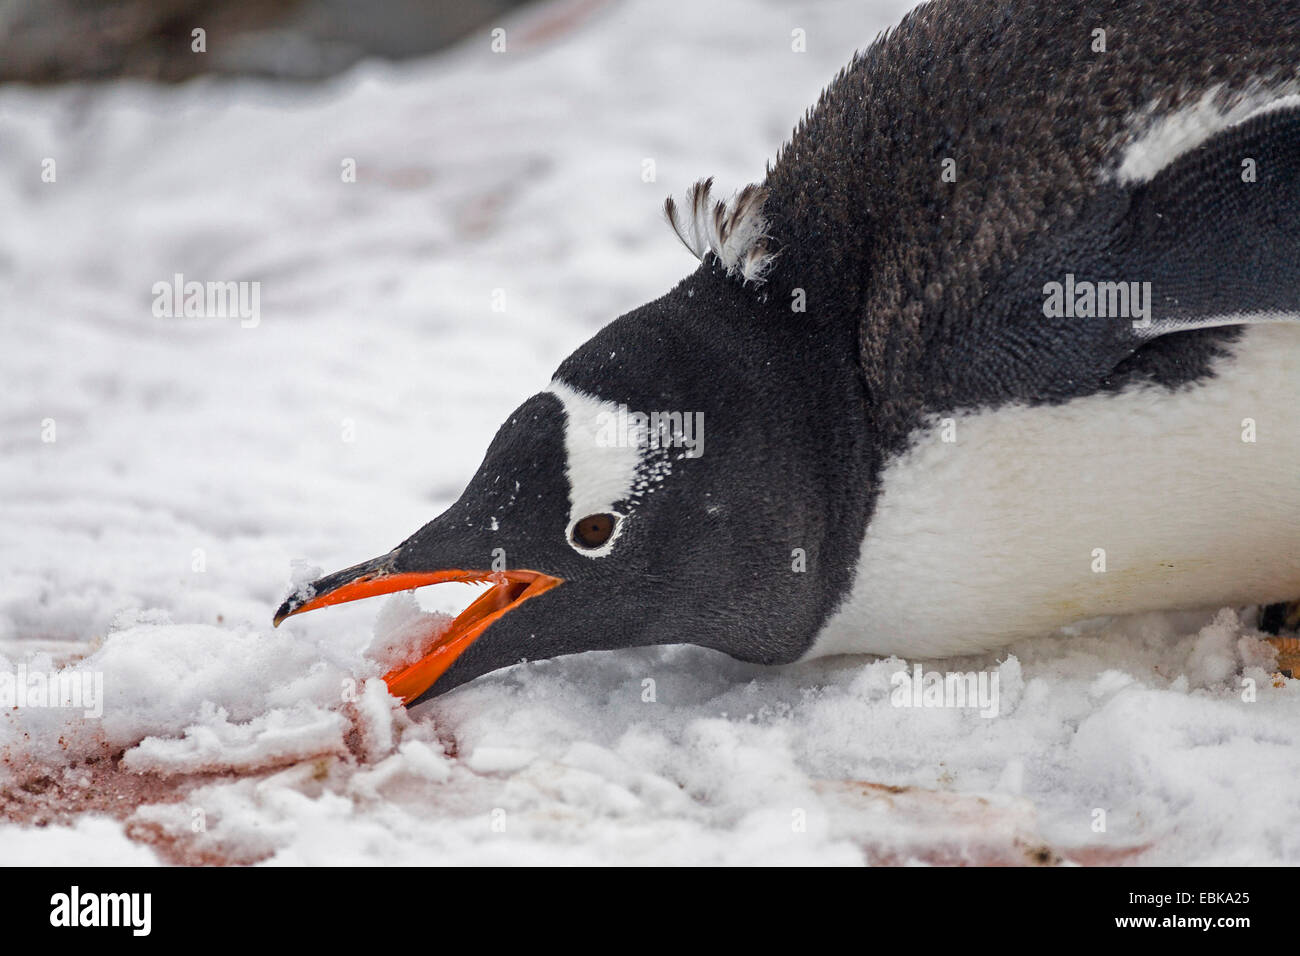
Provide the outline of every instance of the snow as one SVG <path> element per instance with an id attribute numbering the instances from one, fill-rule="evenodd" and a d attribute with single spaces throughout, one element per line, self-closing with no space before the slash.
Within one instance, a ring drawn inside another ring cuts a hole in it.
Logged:
<path id="1" fill-rule="evenodd" d="M 0 861 L 7 863 L 732 863 L 989 862 L 1300 863 L 1300 683 L 1272 678 L 1273 654 L 1239 608 L 1100 621 L 982 658 L 923 663 L 928 671 L 984 671 L 998 679 L 998 717 L 970 709 L 893 707 L 892 679 L 913 662 L 842 657 L 768 670 L 691 646 L 599 653 L 521 665 L 404 712 L 377 677 L 473 596 L 457 585 L 317 611 L 270 628 L 279 601 L 317 574 L 384 553 L 458 495 L 500 421 L 600 325 L 662 292 L 695 264 L 659 218 L 662 199 L 711 174 L 725 192 L 757 179 L 794 122 L 848 56 L 901 14 L 904 3 L 638 3 L 549 5 L 506 22 L 509 53 L 491 54 L 486 33 L 439 57 L 400 66 L 365 64 L 321 88 L 228 82 L 0 91 L 0 312 L 7 335 L 0 356 L 0 672 L 60 670 L 103 677 L 103 716 L 72 708 L 21 707 L 0 714 Z M 261 281 L 259 320 L 155 318 L 152 287 L 179 274 L 195 281 Z M 807 31 L 807 53 L 790 52 L 794 29 Z M 57 160 L 57 182 L 40 181 L 44 158 Z M 345 159 L 356 159 L 357 183 L 339 176 Z M 656 182 L 642 182 L 644 159 L 655 160 Z"/>

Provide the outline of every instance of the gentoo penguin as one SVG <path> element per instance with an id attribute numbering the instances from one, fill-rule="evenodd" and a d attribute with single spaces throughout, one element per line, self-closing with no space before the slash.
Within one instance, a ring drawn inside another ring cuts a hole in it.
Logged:
<path id="1" fill-rule="evenodd" d="M 1271 603 L 1300 597 L 1300 4 L 1259 1 L 938 0 L 918 7 L 844 67 L 797 127 L 763 180 L 720 202 L 705 181 L 666 212 L 700 266 L 664 296 L 615 320 L 563 361 L 548 388 L 526 400 L 503 424 L 460 500 L 384 556 L 324 577 L 285 602 L 276 616 L 453 579 L 492 584 L 413 665 L 387 675 L 393 693 L 411 703 L 517 661 L 590 650 L 689 642 L 772 665 L 838 652 L 929 657 L 981 652 L 1095 616 L 1173 608 Z"/>

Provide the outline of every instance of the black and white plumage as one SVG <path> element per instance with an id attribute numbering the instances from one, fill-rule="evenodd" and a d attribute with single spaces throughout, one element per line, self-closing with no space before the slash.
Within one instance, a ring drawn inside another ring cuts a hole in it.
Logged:
<path id="1" fill-rule="evenodd" d="M 279 615 L 408 585 L 444 569 L 488 569 L 495 553 L 549 582 L 544 595 L 501 584 L 501 617 L 445 657 L 432 688 L 402 684 L 404 697 L 432 694 L 513 662 L 599 648 L 689 641 L 767 664 L 844 651 L 921 657 L 981 651 L 1095 615 L 1191 606 L 1271 602 L 1300 596 L 1300 177 L 1300 9 L 1291 4 L 1189 0 L 1161 3 L 940 0 L 920 6 L 848 64 L 797 128 L 764 180 L 719 205 L 703 182 L 667 217 L 702 265 L 667 295 L 614 321 L 563 362 L 550 389 L 527 400 L 503 426 L 460 501 L 385 557 L 317 581 L 314 598 L 288 601 Z M 600 441 L 601 425 L 626 410 L 704 415 L 705 452 Z M 1065 283 L 1150 283 L 1147 321 L 1080 308 L 1049 315 L 1047 289 Z"/>
<path id="2" fill-rule="evenodd" d="M 761 211 L 767 197 L 766 189 L 750 184 L 727 201 L 713 199 L 712 191 L 713 179 L 709 178 L 696 183 L 689 190 L 683 207 L 679 207 L 671 196 L 665 201 L 665 217 L 682 243 L 699 261 L 711 254 L 729 275 L 748 283 L 761 284 L 777 254 L 768 247 L 767 221 Z"/>

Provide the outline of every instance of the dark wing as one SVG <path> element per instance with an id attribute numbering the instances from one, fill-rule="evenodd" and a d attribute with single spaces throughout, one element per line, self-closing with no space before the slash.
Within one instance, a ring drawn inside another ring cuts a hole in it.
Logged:
<path id="1" fill-rule="evenodd" d="M 960 404 L 972 399 L 1067 399 L 1106 388 L 1127 371 L 1148 365 L 1158 379 L 1202 374 L 1231 332 L 1196 332 L 1257 323 L 1300 321 L 1300 107 L 1271 110 L 1221 132 L 1171 163 L 1147 182 L 1127 187 L 1114 182 L 1101 186 L 1070 227 L 1038 238 L 1010 267 L 989 278 L 982 310 L 949 351 L 951 395 Z M 1068 276 L 1073 276 L 1074 306 L 1066 305 Z M 1090 309 L 1087 284 L 1098 290 Z M 1059 301 L 1053 301 L 1054 283 L 1061 287 Z"/>

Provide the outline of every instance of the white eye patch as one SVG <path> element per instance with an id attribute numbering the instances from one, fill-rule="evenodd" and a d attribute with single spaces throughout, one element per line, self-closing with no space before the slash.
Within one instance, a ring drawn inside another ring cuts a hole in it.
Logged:
<path id="1" fill-rule="evenodd" d="M 621 532 L 627 508 L 625 504 L 644 482 L 638 478 L 643 469 L 643 443 L 635 436 L 615 434 L 609 423 L 618 421 L 619 408 L 616 404 L 578 390 L 557 379 L 547 389 L 561 399 L 566 413 L 565 446 L 570 508 L 564 539 L 579 553 L 592 558 L 602 557 L 610 553 Z M 595 514 L 614 514 L 618 519 L 608 540 L 597 549 L 580 548 L 573 543 L 574 528 L 581 519 Z"/>

